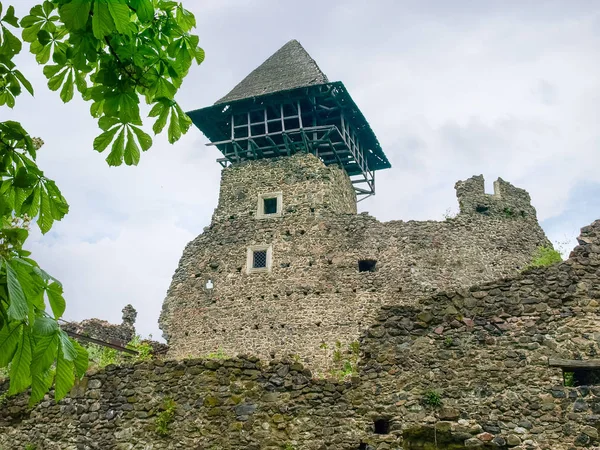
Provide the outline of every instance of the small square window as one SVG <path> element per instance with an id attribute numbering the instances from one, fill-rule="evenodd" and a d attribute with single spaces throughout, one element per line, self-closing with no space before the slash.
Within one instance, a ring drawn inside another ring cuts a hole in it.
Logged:
<path id="1" fill-rule="evenodd" d="M 376 270 L 376 265 L 377 261 L 372 259 L 367 259 L 363 260 L 359 260 L 358 264 L 359 270 L 359 272 L 375 272 Z"/>
<path id="2" fill-rule="evenodd" d="M 264 213 L 265 215 L 276 214 L 278 209 L 277 207 L 278 202 L 277 198 L 265 198 L 263 199 L 264 203 Z"/>
<path id="3" fill-rule="evenodd" d="M 257 218 L 267 218 L 280 217 L 282 214 L 282 192 L 273 192 L 271 193 L 258 194 Z"/>
<path id="4" fill-rule="evenodd" d="M 256 250 L 254 251 L 253 252 L 253 263 L 252 268 L 256 269 L 261 268 L 266 268 L 267 266 L 267 250 Z"/>
<path id="5" fill-rule="evenodd" d="M 272 245 L 258 245 L 254 246 L 248 247 L 247 251 L 246 272 L 249 274 L 255 272 L 270 272 L 272 265 Z"/>

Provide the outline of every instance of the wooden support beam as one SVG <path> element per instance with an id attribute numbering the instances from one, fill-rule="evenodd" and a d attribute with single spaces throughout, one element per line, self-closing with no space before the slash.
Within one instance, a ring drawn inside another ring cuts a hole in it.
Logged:
<path id="1" fill-rule="evenodd" d="M 600 360 L 576 360 L 558 359 L 554 359 L 548 358 L 548 367 L 559 367 L 565 369 L 600 369 Z"/>
<path id="2" fill-rule="evenodd" d="M 66 334 L 75 339 L 86 342 L 91 343 L 98 345 L 115 349 L 122 352 L 128 353 L 133 355 L 137 355 L 138 353 L 137 351 L 130 349 L 124 347 L 110 342 L 107 342 L 87 336 L 83 335 L 67 330 L 63 330 Z"/>

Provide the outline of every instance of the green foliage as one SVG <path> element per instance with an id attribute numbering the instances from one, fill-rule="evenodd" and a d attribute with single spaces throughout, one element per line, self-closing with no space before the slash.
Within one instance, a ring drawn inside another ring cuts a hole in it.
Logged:
<path id="1" fill-rule="evenodd" d="M 550 246 L 541 246 L 536 249 L 533 258 L 530 264 L 526 266 L 525 270 L 526 269 L 541 267 L 545 267 L 562 261 L 561 254 Z"/>
<path id="2" fill-rule="evenodd" d="M 151 106 L 149 117 L 155 118 L 152 128 L 156 134 L 166 131 L 169 142 L 174 143 L 189 129 L 191 122 L 174 99 L 192 64 L 202 62 L 205 52 L 198 46 L 199 38 L 189 32 L 195 27 L 195 17 L 179 3 L 161 0 L 47 0 L 33 8 L 19 21 L 12 6 L 5 7 L 0 0 L 0 107 L 13 108 L 22 92 L 34 93 L 33 87 L 16 65 L 13 58 L 21 52 L 24 41 L 43 69 L 49 89 L 57 92 L 64 103 L 71 101 L 77 93 L 85 101 L 90 102 L 90 112 L 102 131 L 92 144 L 99 153 L 111 148 L 106 159 L 111 166 L 138 164 L 141 153 L 152 146 L 152 138 L 144 130 L 140 110 L 142 101 Z M 45 234 L 68 213 L 70 207 L 55 183 L 36 164 L 37 154 L 44 142 L 38 138 L 32 138 L 20 123 L 8 120 L 0 124 L 0 369 L 9 367 L 9 396 L 31 388 L 30 404 L 37 403 L 53 385 L 57 402 L 70 391 L 76 378 L 82 377 L 88 365 L 88 355 L 85 349 L 66 335 L 58 326 L 66 306 L 61 283 L 41 269 L 24 248 L 32 221 Z M 115 356 L 102 350 L 101 365 Z M 138 348 L 143 359 L 149 357 L 149 350 L 142 346 Z"/>
<path id="3" fill-rule="evenodd" d="M 563 376 L 564 386 L 568 387 L 572 387 L 575 385 L 574 380 L 574 372 L 570 372 L 567 371 L 563 372 Z"/>
<path id="4" fill-rule="evenodd" d="M 360 345 L 358 341 L 351 342 L 345 350 L 340 341 L 336 341 L 334 349 L 332 354 L 333 366 L 329 371 L 328 375 L 333 378 L 342 381 L 357 373 L 357 365 L 360 352 Z M 329 349 L 326 344 L 322 343 L 321 346 L 322 349 Z"/>
<path id="5" fill-rule="evenodd" d="M 452 337 L 446 337 L 444 341 L 444 345 L 447 347 L 451 347 L 453 345 L 454 341 Z"/>
<path id="6" fill-rule="evenodd" d="M 37 450 L 37 445 L 33 444 L 28 444 L 25 446 L 25 450 Z"/>
<path id="7" fill-rule="evenodd" d="M 297 448 L 291 443 L 288 442 L 284 444 L 282 448 L 284 450 L 294 450 Z"/>
<path id="8" fill-rule="evenodd" d="M 203 356 L 208 359 L 226 359 L 231 357 L 225 353 L 222 348 L 219 348 L 216 352 L 212 352 L 207 354 L 207 355 Z"/>
<path id="9" fill-rule="evenodd" d="M 152 347 L 148 342 L 142 341 L 140 336 L 136 335 L 125 347 L 139 352 L 135 356 L 130 354 L 121 352 L 115 349 L 110 348 L 93 344 L 89 344 L 86 346 L 89 356 L 90 366 L 100 369 L 112 364 L 113 365 L 118 365 L 123 363 L 149 360 L 153 358 Z"/>
<path id="10" fill-rule="evenodd" d="M 140 335 L 135 335 L 132 340 L 128 343 L 126 347 L 133 350 L 137 351 L 137 355 L 135 358 L 136 361 L 144 361 L 152 359 L 153 355 L 153 349 L 150 343 L 146 341 L 142 341 Z"/>
<path id="11" fill-rule="evenodd" d="M 118 364 L 119 360 L 119 355 L 117 350 L 111 348 L 95 345 L 97 344 L 89 344 L 86 346 L 89 356 L 89 363 L 91 367 L 99 368 L 103 368 L 111 364 Z"/>
<path id="12" fill-rule="evenodd" d="M 162 411 L 157 415 L 155 422 L 155 432 L 161 436 L 168 436 L 170 433 L 169 425 L 174 421 L 177 405 L 173 399 L 166 399 L 162 407 Z"/>
<path id="13" fill-rule="evenodd" d="M 441 395 L 438 391 L 434 390 L 428 390 L 424 395 L 424 402 L 428 405 L 435 407 L 436 407 L 440 406 L 442 402 L 441 399 Z"/>

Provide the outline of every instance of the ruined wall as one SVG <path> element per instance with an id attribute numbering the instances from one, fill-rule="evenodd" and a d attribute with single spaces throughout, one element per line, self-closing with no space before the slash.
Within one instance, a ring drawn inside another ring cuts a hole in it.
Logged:
<path id="1" fill-rule="evenodd" d="M 230 355 L 250 351 L 264 358 L 295 353 L 313 368 L 326 365 L 330 355 L 319 347 L 325 342 L 331 349 L 337 340 L 344 344 L 355 340 L 373 319 L 380 306 L 390 304 L 412 304 L 420 297 L 441 290 L 454 289 L 512 274 L 529 262 L 536 247 L 548 243 L 537 221 L 527 193 L 504 182 L 499 182 L 500 197 L 490 200 L 483 190 L 483 178 L 477 177 L 462 183 L 457 191 L 464 210 L 455 218 L 440 222 L 395 221 L 382 223 L 367 214 L 354 214 L 355 200 L 351 184 L 343 171 L 334 167 L 326 167 L 313 155 L 298 154 L 292 157 L 252 162 L 224 169 L 219 204 L 209 228 L 186 247 L 163 307 L 160 324 L 169 342 L 171 357 L 199 356 L 219 349 Z M 247 247 L 272 244 L 273 262 L 271 273 L 248 273 L 246 269 Z M 258 194 L 281 190 L 283 194 L 283 213 L 280 218 L 256 219 Z M 376 259 L 375 272 L 359 272 L 358 260 Z M 473 212 L 480 203 L 488 208 L 484 213 Z M 213 289 L 205 289 L 209 279 Z"/>
<path id="2" fill-rule="evenodd" d="M 456 292 L 439 293 L 407 306 L 383 306 L 376 322 L 361 340 L 362 360 L 350 382 L 315 379 L 300 363 L 279 361 L 268 365 L 254 357 L 220 360 L 153 361 L 122 367 L 111 367 L 90 376 L 57 406 L 48 400 L 29 411 L 24 397 L 12 399 L 0 409 L 0 450 L 22 449 L 28 444 L 37 445 L 38 450 L 139 449 L 187 448 L 191 449 L 338 450 L 413 450 L 422 449 L 455 450 L 472 448 L 565 450 L 573 448 L 598 448 L 598 430 L 600 426 L 600 388 L 596 386 L 564 387 L 560 368 L 548 368 L 548 358 L 596 359 L 600 343 L 598 308 L 600 297 L 600 220 L 582 230 L 578 245 L 568 261 L 546 268 L 530 270 L 511 279 L 503 279 Z M 159 436 L 154 429 L 164 401 L 170 398 L 177 404 L 176 416 L 169 426 L 169 436 Z M 426 400 L 428 391 L 438 391 L 441 405 L 433 405 Z M 376 434 L 375 423 L 386 425 L 384 434 Z"/>
<path id="3" fill-rule="evenodd" d="M 61 328 L 66 331 L 76 333 L 85 336 L 94 338 L 106 342 L 119 345 L 124 346 L 132 340 L 135 335 L 135 323 L 137 315 L 137 311 L 129 304 L 124 307 L 122 311 L 122 324 L 112 324 L 106 321 L 95 318 L 84 320 L 80 322 L 61 323 Z"/>
<path id="4" fill-rule="evenodd" d="M 600 423 L 600 386 L 564 387 L 562 369 L 548 366 L 549 359 L 597 360 L 600 349 L 600 220 L 582 230 L 578 246 L 567 261 L 550 267 L 530 270 L 515 278 L 499 280 L 452 293 L 441 293 L 420 301 L 418 307 L 383 307 L 378 319 L 379 325 L 371 328 L 363 345 L 364 354 L 360 386 L 351 393 L 351 402 L 391 419 L 391 426 L 403 440 L 404 448 L 417 448 L 432 439 L 437 428 L 439 440 L 458 445 L 462 441 L 469 447 L 481 446 L 485 442 L 498 446 L 514 446 L 522 444 L 524 448 L 564 449 L 583 446 L 598 448 Z M 442 407 L 432 409 L 423 400 L 430 391 L 439 392 Z M 476 421 L 477 437 L 467 437 L 465 431 L 472 429 L 460 420 Z"/>

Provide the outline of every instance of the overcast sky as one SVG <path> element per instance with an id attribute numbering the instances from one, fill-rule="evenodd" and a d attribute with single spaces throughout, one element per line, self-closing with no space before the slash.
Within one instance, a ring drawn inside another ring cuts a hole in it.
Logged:
<path id="1" fill-rule="evenodd" d="M 573 244 L 579 228 L 600 217 L 600 5 L 599 1 L 419 0 L 336 1 L 244 0 L 183 0 L 184 5 L 196 14 L 201 44 L 206 52 L 206 62 L 191 70 L 177 98 L 187 111 L 212 104 L 288 40 L 298 39 L 332 81 L 342 80 L 374 129 L 394 168 L 377 173 L 377 195 L 359 204 L 380 220 L 442 219 L 446 209 L 458 210 L 453 187 L 457 180 L 483 173 L 489 193 L 497 176 L 529 191 L 542 225 L 551 240 Z M 63 281 L 68 303 L 66 318 L 74 320 L 96 317 L 119 323 L 123 306 L 130 302 L 138 311 L 138 332 L 160 337 L 157 321 L 162 302 L 185 245 L 207 226 L 217 202 L 220 167 L 215 161 L 219 154 L 195 127 L 173 147 L 159 137 L 137 167 L 108 168 L 102 155 L 92 151 L 92 142 L 99 129 L 89 114 L 89 105 L 78 99 L 66 105 L 45 87 L 46 79 L 27 50 L 18 59 L 19 67 L 34 83 L 36 98 L 19 97 L 15 111 L 0 110 L 1 120 L 20 120 L 32 135 L 42 137 L 46 143 L 39 155 L 39 166 L 58 183 L 71 206 L 71 213 L 45 236 L 35 233 L 29 245 L 43 268 Z M 36 1 L 11 0 L 22 17 Z"/>

